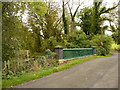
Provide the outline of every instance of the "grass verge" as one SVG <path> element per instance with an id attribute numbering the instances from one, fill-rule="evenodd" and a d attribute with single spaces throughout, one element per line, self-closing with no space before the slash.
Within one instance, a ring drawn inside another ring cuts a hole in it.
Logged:
<path id="1" fill-rule="evenodd" d="M 77 64 L 87 61 L 98 58 L 100 58 L 112 56 L 112 54 L 110 54 L 106 56 L 94 56 L 83 58 L 78 60 L 74 60 L 64 64 L 60 65 L 56 67 L 52 67 L 47 69 L 43 69 L 39 71 L 27 73 L 24 74 L 19 77 L 15 77 L 11 79 L 7 80 L 2 80 L 2 88 L 8 88 L 13 86 L 16 85 L 26 82 L 28 82 L 28 81 L 43 77 L 51 74 L 55 72 L 62 71 L 71 67 Z"/>

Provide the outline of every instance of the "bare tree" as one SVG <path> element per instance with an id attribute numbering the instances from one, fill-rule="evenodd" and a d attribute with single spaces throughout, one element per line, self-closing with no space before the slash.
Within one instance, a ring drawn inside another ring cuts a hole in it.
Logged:
<path id="1" fill-rule="evenodd" d="M 75 17 L 78 11 L 80 6 L 81 6 L 83 2 L 81 4 L 79 1 L 79 3 L 74 12 L 75 13 L 72 13 L 73 1 L 73 0 L 72 0 L 72 4 L 71 8 L 69 2 L 68 4 L 68 8 L 70 13 L 71 19 L 71 28 L 70 32 L 74 32 L 75 28 L 76 30 L 75 25 Z"/>

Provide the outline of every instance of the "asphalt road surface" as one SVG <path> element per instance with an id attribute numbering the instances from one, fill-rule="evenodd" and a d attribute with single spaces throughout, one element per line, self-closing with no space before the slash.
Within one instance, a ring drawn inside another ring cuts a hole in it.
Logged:
<path id="1" fill-rule="evenodd" d="M 114 55 L 110 57 L 94 59 L 83 63 L 78 64 L 66 70 L 58 72 L 52 74 L 39 79 L 36 79 L 22 84 L 12 87 L 15 88 L 118 88 L 118 54 L 116 53 L 114 53 Z"/>

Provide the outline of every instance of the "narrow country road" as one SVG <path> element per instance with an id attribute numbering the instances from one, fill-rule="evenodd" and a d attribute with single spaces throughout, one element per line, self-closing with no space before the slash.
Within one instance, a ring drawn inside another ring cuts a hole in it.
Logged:
<path id="1" fill-rule="evenodd" d="M 116 53 L 114 53 L 114 55 L 110 57 L 94 59 L 83 63 L 78 64 L 74 66 L 69 69 L 55 73 L 52 74 L 42 78 L 30 81 L 13 87 L 14 88 L 118 88 L 118 54 Z"/>

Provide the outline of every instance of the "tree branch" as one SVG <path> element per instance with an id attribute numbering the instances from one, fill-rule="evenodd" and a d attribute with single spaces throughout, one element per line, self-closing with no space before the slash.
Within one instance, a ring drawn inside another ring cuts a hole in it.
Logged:
<path id="1" fill-rule="evenodd" d="M 72 13 L 72 8 L 71 10 L 69 3 L 68 6 L 70 12 L 71 18 L 73 16 Z"/>

